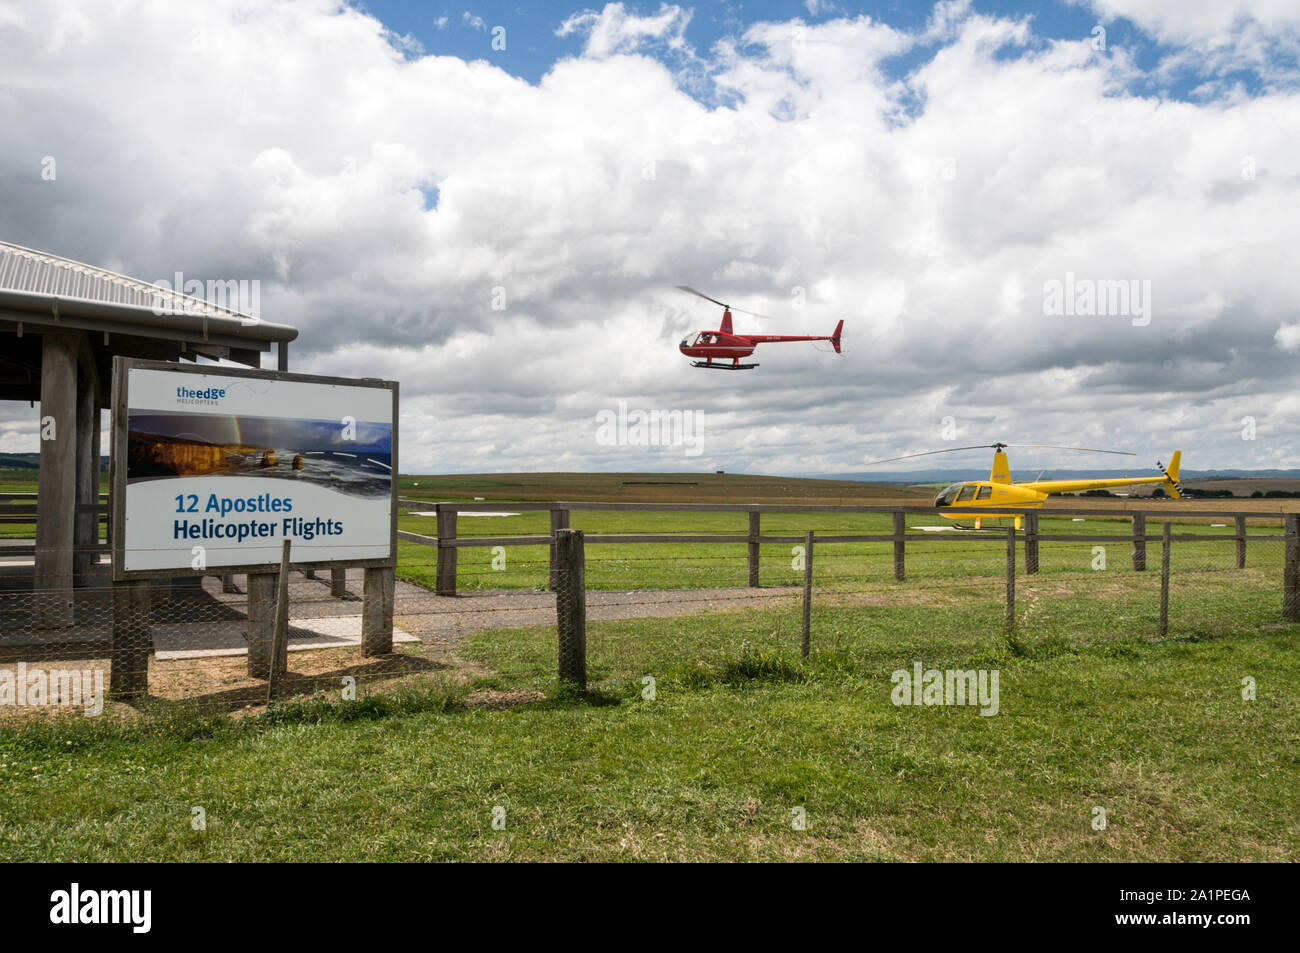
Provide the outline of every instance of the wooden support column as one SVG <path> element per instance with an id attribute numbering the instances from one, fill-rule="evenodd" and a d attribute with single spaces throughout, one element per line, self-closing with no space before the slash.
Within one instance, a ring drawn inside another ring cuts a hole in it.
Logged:
<path id="1" fill-rule="evenodd" d="M 457 551 L 454 545 L 457 531 L 457 515 L 455 510 L 443 511 L 439 504 L 436 518 L 438 543 L 435 588 L 436 594 L 442 596 L 455 596 L 457 581 Z"/>
<path id="2" fill-rule="evenodd" d="M 553 592 L 557 587 L 558 583 L 557 552 L 555 539 L 557 531 L 563 529 L 568 529 L 570 524 L 570 515 L 568 509 L 551 509 L 550 514 L 550 526 L 551 542 L 549 546 L 549 576 L 548 583 L 549 587 Z"/>
<path id="3" fill-rule="evenodd" d="M 1145 515 L 1135 514 L 1132 518 L 1132 534 L 1133 538 L 1132 563 L 1134 571 L 1146 571 Z"/>
<path id="4" fill-rule="evenodd" d="M 147 695 L 149 659 L 152 652 L 152 642 L 150 629 L 151 589 L 150 581 L 146 579 L 112 583 L 112 607 L 113 623 L 110 654 L 109 696 L 113 698 L 137 699 Z"/>
<path id="5" fill-rule="evenodd" d="M 1025 570 L 1027 574 L 1036 574 L 1039 570 L 1039 514 L 1035 513 L 1026 513 L 1024 548 Z"/>
<path id="6" fill-rule="evenodd" d="M 760 551 L 759 536 L 761 535 L 760 524 L 761 515 L 759 511 L 749 511 L 748 516 L 747 571 L 747 587 L 760 587 Z"/>
<path id="7" fill-rule="evenodd" d="M 904 581 L 906 576 L 905 567 L 905 548 L 906 518 L 904 512 L 896 512 L 892 514 L 893 534 L 894 577 L 896 581 Z"/>
<path id="8" fill-rule="evenodd" d="M 74 624 L 73 596 L 74 567 L 73 562 L 76 489 L 77 410 L 77 361 L 80 339 L 76 334 L 48 333 L 43 335 L 42 348 L 40 419 L 40 464 L 38 490 L 34 589 L 37 627 L 44 629 L 69 627 Z"/>
<path id="9" fill-rule="evenodd" d="M 331 574 L 330 593 L 332 597 L 342 597 L 346 595 L 346 568 L 339 569 L 331 569 Z"/>
<path id="10" fill-rule="evenodd" d="M 98 560 L 98 553 L 94 550 L 99 541 L 99 517 L 96 508 L 98 503 L 100 464 L 100 410 L 96 391 L 97 379 L 87 351 L 83 354 L 78 376 L 76 403 L 76 488 L 75 493 L 77 510 L 74 520 L 74 581 L 77 586 L 85 586 Z"/>
<path id="11" fill-rule="evenodd" d="M 270 678 L 276 608 L 277 572 L 251 572 L 247 574 L 248 676 L 252 678 Z"/>
<path id="12" fill-rule="evenodd" d="M 395 567 L 379 567 L 364 569 L 364 581 L 362 619 L 362 656 L 367 657 L 391 654 L 393 644 L 393 628 Z"/>
<path id="13" fill-rule="evenodd" d="M 222 593 L 233 593 L 237 592 L 237 588 L 235 584 L 233 574 L 221 574 Z"/>

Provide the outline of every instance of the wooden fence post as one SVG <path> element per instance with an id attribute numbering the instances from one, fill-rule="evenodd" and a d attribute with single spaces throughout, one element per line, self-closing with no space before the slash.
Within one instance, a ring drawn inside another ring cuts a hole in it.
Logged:
<path id="1" fill-rule="evenodd" d="M 136 579 L 112 584 L 112 606 L 113 622 L 110 667 L 109 695 L 113 698 L 138 698 L 147 695 L 149 658 L 152 650 L 150 627 L 151 597 L 152 589 L 150 581 Z"/>
<path id="2" fill-rule="evenodd" d="M 457 515 L 455 510 L 442 511 L 442 504 L 437 504 L 437 536 L 438 540 L 435 591 L 438 596 L 455 596 L 457 581 L 457 551 L 454 545 L 457 531 Z"/>
<path id="3" fill-rule="evenodd" d="M 1014 631 L 1015 623 L 1015 588 L 1016 554 L 1015 550 L 1016 538 L 1016 532 L 1013 526 L 1007 528 L 1006 557 L 1006 601 L 1004 627 L 1008 633 Z"/>
<path id="4" fill-rule="evenodd" d="M 560 681 L 585 692 L 587 686 L 586 663 L 586 619 L 584 542 L 583 530 L 560 529 L 555 532 L 556 557 L 558 574 L 556 593 L 558 652 L 558 674 Z"/>
<path id="5" fill-rule="evenodd" d="M 1246 517 L 1243 515 L 1239 515 L 1234 518 L 1235 525 L 1236 545 L 1236 568 L 1241 569 L 1245 568 L 1246 562 L 1246 544 L 1247 526 Z"/>
<path id="6" fill-rule="evenodd" d="M 1132 534 L 1133 538 L 1132 563 L 1134 571 L 1146 571 L 1145 514 L 1134 514 L 1132 518 Z"/>
<path id="7" fill-rule="evenodd" d="M 278 678 L 287 672 L 287 648 L 289 605 L 289 574 L 291 539 L 285 539 L 282 544 L 282 554 L 279 572 L 277 576 L 275 613 L 271 644 L 271 663 L 268 673 L 268 705 L 274 700 Z"/>
<path id="8" fill-rule="evenodd" d="M 906 519 L 905 514 L 899 510 L 892 514 L 893 530 L 893 549 L 894 577 L 896 581 L 905 581 L 905 547 Z"/>
<path id="9" fill-rule="evenodd" d="M 1300 621 L 1300 515 L 1290 514 L 1285 517 L 1285 552 L 1283 590 L 1283 618 L 1289 621 Z"/>
<path id="10" fill-rule="evenodd" d="M 248 652 L 247 673 L 250 678 L 269 678 L 272 668 L 272 646 L 275 623 L 276 605 L 277 574 L 273 572 L 248 572 L 247 577 L 247 608 L 246 612 Z"/>
<path id="11" fill-rule="evenodd" d="M 342 597 L 346 595 L 346 568 L 338 568 L 336 569 L 331 569 L 330 593 L 331 597 Z"/>
<path id="12" fill-rule="evenodd" d="M 364 570 L 362 619 L 362 657 L 385 655 L 392 653 L 395 574 L 395 567 L 369 567 Z"/>
<path id="13" fill-rule="evenodd" d="M 1162 637 L 1167 634 L 1168 623 L 1169 588 L 1171 556 L 1171 522 L 1167 520 L 1163 523 L 1162 538 L 1161 580 L 1160 603 L 1160 620 L 1159 633 Z"/>
<path id="14" fill-rule="evenodd" d="M 555 538 L 557 531 L 563 529 L 568 529 L 570 524 L 570 515 L 568 509 L 551 509 L 550 514 L 550 531 L 552 539 L 549 548 L 549 587 L 553 592 L 558 588 L 559 571 L 557 565 L 557 560 Z"/>
<path id="15" fill-rule="evenodd" d="M 801 641 L 801 654 L 802 658 L 808 658 L 810 650 L 811 620 L 811 608 L 813 569 L 814 531 L 807 531 L 805 538 L 805 554 Z"/>
<path id="16" fill-rule="evenodd" d="M 1024 554 L 1026 574 L 1037 574 L 1039 570 L 1039 513 L 1027 513 L 1025 523 Z"/>
<path id="17" fill-rule="evenodd" d="M 760 513 L 756 511 L 749 511 L 748 517 L 747 572 L 748 576 L 747 583 L 748 587 L 760 587 L 760 546 L 758 540 L 760 533 Z"/>

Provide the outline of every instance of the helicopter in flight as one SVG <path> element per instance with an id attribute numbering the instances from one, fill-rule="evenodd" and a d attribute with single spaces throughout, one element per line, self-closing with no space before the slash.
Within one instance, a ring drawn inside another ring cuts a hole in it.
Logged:
<path id="1" fill-rule="evenodd" d="M 1023 510 L 1040 508 L 1051 494 L 1152 484 L 1163 484 L 1171 499 L 1181 499 L 1181 487 L 1178 481 L 1181 451 L 1174 451 L 1168 467 L 1157 461 L 1156 466 L 1163 476 L 1070 480 L 1039 480 L 1022 483 L 1012 483 L 1005 448 L 1012 447 L 1058 449 L 1135 456 L 1133 452 L 1045 445 L 1015 445 L 995 444 L 931 451 L 869 462 L 867 466 L 941 453 L 990 448 L 995 450 L 993 465 L 988 480 L 953 483 L 942 490 L 935 499 L 935 504 L 944 518 L 955 520 L 971 514 L 967 511 L 955 516 L 941 511 L 946 507 L 997 511 L 975 515 L 974 529 L 981 529 L 984 518 L 1015 518 L 1015 529 L 1021 529 Z M 1013 509 L 1019 512 L 1004 512 Z"/>
<path id="2" fill-rule="evenodd" d="M 732 307 L 689 286 L 679 285 L 679 289 L 721 306 L 724 310 L 719 329 L 715 331 L 701 331 L 682 339 L 679 349 L 684 355 L 698 359 L 692 362 L 692 367 L 734 370 L 744 370 L 759 367 L 757 363 L 740 363 L 740 359 L 750 356 L 758 344 L 786 342 L 829 341 L 836 353 L 841 353 L 842 319 L 830 336 L 806 336 L 739 334 L 734 332 L 732 322 Z M 761 318 L 767 317 L 737 308 L 737 312 Z M 732 363 L 724 363 L 729 358 Z"/>

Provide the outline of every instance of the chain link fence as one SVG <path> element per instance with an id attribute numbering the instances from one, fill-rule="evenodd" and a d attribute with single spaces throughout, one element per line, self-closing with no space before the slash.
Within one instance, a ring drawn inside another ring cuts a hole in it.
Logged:
<path id="1" fill-rule="evenodd" d="M 557 685 L 607 692 L 652 692 L 661 677 L 706 685 L 755 672 L 796 673 L 802 656 L 859 663 L 875 654 L 1008 650 L 1027 655 L 1123 649 L 1132 640 L 1207 640 L 1284 626 L 1298 619 L 1296 518 L 1251 515 L 1253 533 L 1244 540 L 1205 520 L 1152 527 L 1137 548 L 1126 523 L 1094 521 L 1076 534 L 1043 532 L 1035 545 L 1022 533 L 992 530 L 958 536 L 909 529 L 904 562 L 895 539 L 825 542 L 818 536 L 843 534 L 830 513 L 773 527 L 782 542 L 598 545 L 599 537 L 556 525 L 550 544 L 520 543 L 510 557 L 511 589 L 500 584 L 507 571 L 496 553 L 457 566 L 455 598 L 435 594 L 441 554 L 437 545 L 404 548 L 395 573 L 355 569 L 277 574 L 187 577 L 114 586 L 100 557 L 69 595 L 38 589 L 31 560 L 6 559 L 0 604 L 0 720 L 71 707 L 92 711 L 113 695 L 141 703 L 195 703 L 234 712 L 293 698 L 349 699 L 425 689 L 507 703 L 547 697 Z"/>

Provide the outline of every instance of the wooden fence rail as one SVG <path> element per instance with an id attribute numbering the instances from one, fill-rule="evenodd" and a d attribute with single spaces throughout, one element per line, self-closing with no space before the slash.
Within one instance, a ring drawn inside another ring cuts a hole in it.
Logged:
<path id="1" fill-rule="evenodd" d="M 398 503 L 436 512 L 436 537 L 399 530 L 399 540 L 437 548 L 436 593 L 450 597 L 456 594 L 457 551 L 461 548 L 530 545 L 549 546 L 549 585 L 554 590 L 557 579 L 555 537 L 557 530 L 569 528 L 572 511 L 711 512 L 747 514 L 747 533 L 585 533 L 584 542 L 592 545 L 670 543 L 717 544 L 746 544 L 748 587 L 759 587 L 760 547 L 764 544 L 804 544 L 805 535 L 761 533 L 761 518 L 764 513 L 837 515 L 863 513 L 892 513 L 892 533 L 817 534 L 818 543 L 892 543 L 894 579 L 906 579 L 906 551 L 909 543 L 942 543 L 975 539 L 997 540 L 1004 534 L 999 530 L 907 533 L 906 515 L 978 516 L 980 511 L 953 507 L 940 511 L 932 506 L 785 504 L 678 504 L 575 502 L 513 502 L 435 503 L 400 498 Z M 1245 568 L 1247 541 L 1291 540 L 1290 528 L 1300 516 L 1280 513 L 1203 510 L 1178 512 L 1171 509 L 1127 510 L 1054 507 L 1025 512 L 1024 548 L 1025 572 L 1038 573 L 1041 542 L 1125 543 L 1131 545 L 1133 570 L 1146 571 L 1146 542 L 1176 541 L 1231 542 L 1236 546 L 1236 568 Z M 550 512 L 551 534 L 458 537 L 458 513 L 497 512 L 504 506 L 513 511 Z M 1130 520 L 1131 528 L 1128 534 L 1082 534 L 1040 533 L 1039 520 L 1042 515 Z M 1213 534 L 1169 533 L 1168 521 L 1188 517 L 1233 518 L 1232 532 Z M 1285 521 L 1284 534 L 1246 534 L 1248 518 Z M 1148 515 L 1166 522 L 1159 535 L 1145 532 Z M 1300 613 L 1300 597 L 1286 604 Z M 1300 578 L 1297 573 L 1288 571 L 1287 579 Z"/>

